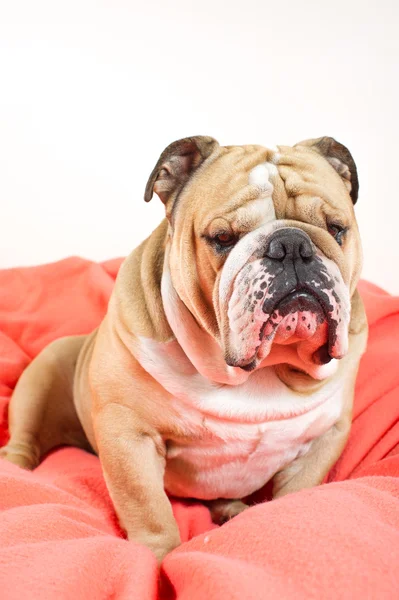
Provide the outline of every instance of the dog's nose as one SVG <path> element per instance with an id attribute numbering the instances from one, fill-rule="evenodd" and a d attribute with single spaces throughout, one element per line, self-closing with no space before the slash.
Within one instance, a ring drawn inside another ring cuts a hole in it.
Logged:
<path id="1" fill-rule="evenodd" d="M 271 237 L 266 251 L 265 256 L 274 260 L 282 261 L 286 258 L 308 260 L 312 259 L 314 255 L 314 249 L 311 241 L 308 235 L 299 229 L 291 228 L 285 228 L 276 231 Z"/>

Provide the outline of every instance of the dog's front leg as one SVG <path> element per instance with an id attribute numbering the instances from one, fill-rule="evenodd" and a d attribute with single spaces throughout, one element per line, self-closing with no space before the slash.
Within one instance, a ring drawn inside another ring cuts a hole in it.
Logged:
<path id="1" fill-rule="evenodd" d="M 165 447 L 158 433 L 149 430 L 139 422 L 133 410 L 122 405 L 114 403 L 108 403 L 99 410 L 94 419 L 95 438 L 107 486 L 121 525 L 126 532 L 129 539 L 145 545 L 153 551 L 158 561 L 161 562 L 165 555 L 180 544 L 179 530 L 173 515 L 171 505 L 164 489 Z"/>
<path id="2" fill-rule="evenodd" d="M 311 448 L 307 454 L 297 459 L 284 469 L 275 475 L 273 479 L 273 499 L 308 488 L 318 486 L 333 466 L 342 452 L 350 431 L 350 416 L 342 419 L 321 437 L 313 441 Z"/>

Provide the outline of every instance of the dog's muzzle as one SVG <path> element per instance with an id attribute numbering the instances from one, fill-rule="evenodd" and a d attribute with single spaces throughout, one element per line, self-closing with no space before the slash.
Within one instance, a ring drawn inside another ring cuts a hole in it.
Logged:
<path id="1" fill-rule="evenodd" d="M 225 357 L 227 364 L 249 370 L 254 369 L 270 352 L 273 343 L 286 344 L 298 342 L 306 343 L 307 352 L 314 364 L 325 364 L 333 358 L 340 358 L 346 351 L 347 328 L 349 321 L 348 294 L 337 265 L 323 255 L 305 232 L 298 228 L 286 227 L 275 230 L 265 241 L 264 247 L 253 254 L 235 278 L 232 293 L 228 304 L 229 340 Z"/>

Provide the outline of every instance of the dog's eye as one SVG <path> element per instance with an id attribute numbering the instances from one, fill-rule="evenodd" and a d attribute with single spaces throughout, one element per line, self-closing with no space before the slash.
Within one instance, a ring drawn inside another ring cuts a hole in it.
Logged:
<path id="1" fill-rule="evenodd" d="M 223 248 L 229 248 L 233 246 L 234 246 L 237 241 L 237 237 L 232 233 L 228 232 L 222 232 L 218 234 L 213 238 L 214 243 Z"/>
<path id="2" fill-rule="evenodd" d="M 328 230 L 329 232 L 334 238 L 339 245 L 342 246 L 344 236 L 347 232 L 347 228 L 343 227 L 340 225 L 333 223 L 329 224 L 328 225 Z"/>

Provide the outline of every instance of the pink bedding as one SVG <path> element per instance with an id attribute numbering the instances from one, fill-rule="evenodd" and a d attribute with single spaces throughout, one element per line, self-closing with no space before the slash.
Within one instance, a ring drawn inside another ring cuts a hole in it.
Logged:
<path id="1" fill-rule="evenodd" d="M 212 525 L 208 510 L 199 503 L 172 501 L 184 544 L 164 559 L 159 582 L 155 560 L 148 549 L 124 539 L 118 526 L 102 475 L 98 458 L 75 448 L 63 448 L 54 452 L 33 472 L 26 472 L 0 459 L 0 599 L 121 599 L 150 600 L 155 598 L 192 600 L 251 599 L 367 598 L 390 599 L 399 597 L 399 298 L 392 297 L 373 285 L 363 282 L 360 289 L 366 305 L 370 326 L 370 339 L 367 353 L 363 359 L 357 384 L 353 429 L 345 452 L 323 486 L 253 507 L 221 528 Z M 105 312 L 120 260 L 97 264 L 77 258 L 39 267 L 0 271 L 0 445 L 7 440 L 6 408 L 17 379 L 30 360 L 51 340 L 64 335 L 89 332 L 97 325 Z"/>

